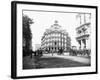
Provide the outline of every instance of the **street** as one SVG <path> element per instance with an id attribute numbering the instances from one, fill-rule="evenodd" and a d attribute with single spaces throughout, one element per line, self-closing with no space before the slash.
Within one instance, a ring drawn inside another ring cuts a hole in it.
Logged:
<path id="1" fill-rule="evenodd" d="M 43 54 L 43 56 L 37 60 L 37 62 L 34 61 L 36 61 L 34 56 L 32 57 L 34 58 L 30 58 L 30 56 L 27 56 L 23 58 L 23 69 L 33 69 L 48 68 L 56 68 L 71 67 L 79 67 L 90 66 L 91 64 L 91 62 L 90 57 L 82 56 L 75 56 L 63 55 L 59 55 L 55 53 L 56 54 L 51 55 L 53 54 Z"/>

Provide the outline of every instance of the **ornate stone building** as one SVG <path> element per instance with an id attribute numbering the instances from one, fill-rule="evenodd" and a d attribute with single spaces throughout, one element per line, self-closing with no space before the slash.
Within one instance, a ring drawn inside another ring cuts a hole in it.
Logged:
<path id="1" fill-rule="evenodd" d="M 90 23 L 91 15 L 89 14 L 78 14 L 78 18 L 80 18 L 80 23 L 78 27 L 76 29 L 77 36 L 76 39 L 78 42 L 80 46 L 79 45 L 79 49 L 90 49 L 91 43 L 90 45 L 91 39 L 90 40 L 91 28 L 91 21 Z M 82 17 L 83 15 L 83 19 Z"/>
<path id="2" fill-rule="evenodd" d="M 61 49 L 64 49 L 62 50 L 66 52 L 70 49 L 71 45 L 71 41 L 70 37 L 69 37 L 67 32 L 66 31 L 66 30 L 61 29 L 61 27 L 58 23 L 58 21 L 54 21 L 56 22 L 52 25 L 51 26 L 48 30 L 47 28 L 43 35 L 41 41 L 41 48 L 44 50 L 46 50 L 50 52 L 57 52 Z"/>

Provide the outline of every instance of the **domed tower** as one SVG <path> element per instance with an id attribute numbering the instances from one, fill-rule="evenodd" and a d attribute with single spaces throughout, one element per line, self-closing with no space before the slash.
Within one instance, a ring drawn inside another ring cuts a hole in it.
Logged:
<path id="1" fill-rule="evenodd" d="M 41 45 L 42 49 L 51 52 L 49 53 L 53 52 L 54 52 L 54 53 L 59 51 L 61 49 L 65 52 L 67 52 L 71 46 L 71 41 L 70 37 L 69 37 L 67 32 L 65 31 L 67 30 L 63 30 L 60 25 L 59 26 L 57 19 L 53 25 L 51 25 L 51 26 L 48 30 L 47 28 L 43 35 L 41 41 Z"/>

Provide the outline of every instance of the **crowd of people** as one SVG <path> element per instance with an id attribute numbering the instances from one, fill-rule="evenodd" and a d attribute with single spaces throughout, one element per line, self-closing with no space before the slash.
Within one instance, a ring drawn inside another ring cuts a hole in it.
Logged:
<path id="1" fill-rule="evenodd" d="M 86 49 L 82 50 L 75 50 L 71 49 L 70 51 L 70 55 L 75 56 L 79 55 L 84 56 L 85 55 L 90 56 L 91 50 Z"/>
<path id="2" fill-rule="evenodd" d="M 44 54 L 46 53 L 47 54 L 51 53 L 53 57 L 54 52 L 50 52 L 46 50 L 39 49 L 35 51 L 30 50 L 27 52 L 26 53 L 30 53 L 29 54 L 32 59 L 32 56 L 36 57 L 36 56 L 40 57 Z M 69 51 L 69 55 L 74 56 L 80 55 L 83 56 L 85 55 L 90 56 L 91 50 L 78 50 L 70 49 Z M 64 50 L 63 49 L 59 49 L 57 53 L 59 55 L 60 55 L 64 54 Z M 24 52 L 25 54 L 25 50 Z"/>

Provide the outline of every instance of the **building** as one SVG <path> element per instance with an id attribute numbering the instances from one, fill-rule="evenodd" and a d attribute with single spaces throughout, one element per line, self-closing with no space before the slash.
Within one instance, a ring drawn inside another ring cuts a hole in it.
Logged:
<path id="1" fill-rule="evenodd" d="M 70 49 L 71 45 L 71 41 L 70 37 L 69 37 L 67 32 L 66 31 L 65 29 L 64 31 L 58 23 L 58 21 L 54 21 L 56 22 L 52 25 L 51 26 L 48 30 L 47 28 L 43 35 L 41 41 L 41 47 L 43 50 L 47 50 L 47 51 L 55 53 L 53 52 L 57 52 L 61 49 L 66 52 Z"/>
<path id="2" fill-rule="evenodd" d="M 76 46 L 72 46 L 71 49 L 76 50 L 77 50 L 77 47 Z"/>
<path id="3" fill-rule="evenodd" d="M 79 25 L 76 29 L 77 36 L 76 37 L 77 42 L 78 40 L 79 45 L 79 49 L 83 49 L 81 50 L 86 49 L 91 49 L 90 45 L 91 47 L 90 41 L 91 43 L 90 33 L 91 35 L 91 23 L 90 18 L 91 20 L 91 14 L 78 14 L 78 18 L 80 19 L 79 24 Z"/>
<path id="4" fill-rule="evenodd" d="M 41 48 L 41 44 L 35 44 L 35 50 L 37 50 Z"/>

